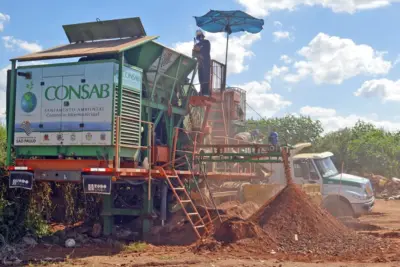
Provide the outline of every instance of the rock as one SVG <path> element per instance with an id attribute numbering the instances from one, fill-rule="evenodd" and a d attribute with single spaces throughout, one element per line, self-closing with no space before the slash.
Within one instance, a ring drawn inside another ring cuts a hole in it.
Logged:
<path id="1" fill-rule="evenodd" d="M 38 244 L 36 240 L 31 237 L 27 236 L 24 236 L 22 240 L 24 244 L 31 246 L 36 246 Z"/>
<path id="2" fill-rule="evenodd" d="M 65 246 L 66 248 L 70 248 L 75 247 L 76 243 L 74 239 L 70 238 L 65 241 Z"/>

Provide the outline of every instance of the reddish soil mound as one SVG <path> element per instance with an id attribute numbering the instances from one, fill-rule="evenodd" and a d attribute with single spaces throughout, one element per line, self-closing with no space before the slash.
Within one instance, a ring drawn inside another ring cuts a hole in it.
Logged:
<path id="1" fill-rule="evenodd" d="M 305 193 L 295 185 L 290 184 L 279 194 L 263 206 L 247 220 L 235 219 L 229 219 L 221 224 L 213 236 L 195 248 L 194 252 L 203 252 L 208 248 L 212 248 L 212 251 L 227 251 L 242 255 L 253 252 L 264 253 L 263 256 L 272 253 L 272 249 L 278 253 L 283 253 L 287 255 L 303 255 L 307 257 L 314 257 L 328 259 L 358 259 L 367 257 L 372 253 L 381 253 L 389 247 L 389 243 L 376 238 L 357 234 L 348 228 L 324 210 L 310 201 Z"/>
<path id="2" fill-rule="evenodd" d="M 319 240 L 334 240 L 346 236 L 350 231 L 341 223 L 321 208 L 310 201 L 305 193 L 295 185 L 291 184 L 269 202 L 264 205 L 249 219 L 262 227 L 270 235 L 284 245 L 288 245 L 311 242 L 315 243 Z"/>

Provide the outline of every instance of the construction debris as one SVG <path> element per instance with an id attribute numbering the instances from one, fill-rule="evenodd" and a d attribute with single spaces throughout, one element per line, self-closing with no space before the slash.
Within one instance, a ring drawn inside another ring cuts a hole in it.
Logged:
<path id="1" fill-rule="evenodd" d="M 400 200 L 400 179 L 395 177 L 389 179 L 383 176 L 379 175 L 371 174 L 370 174 L 364 176 L 367 176 L 371 182 L 374 188 L 376 198 L 377 197 L 378 198 L 390 200 Z"/>

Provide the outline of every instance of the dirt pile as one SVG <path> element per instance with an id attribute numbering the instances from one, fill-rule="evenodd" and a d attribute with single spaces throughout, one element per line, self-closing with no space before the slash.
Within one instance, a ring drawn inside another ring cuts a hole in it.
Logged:
<path id="1" fill-rule="evenodd" d="M 389 244 L 376 238 L 359 235 L 348 228 L 324 210 L 310 201 L 305 193 L 295 185 L 290 184 L 279 194 L 264 205 L 246 221 L 238 218 L 225 220 L 217 229 L 212 237 L 195 247 L 195 252 L 202 252 L 209 247 L 214 251 L 229 251 L 241 254 L 250 250 L 259 252 L 282 253 L 286 255 L 298 255 L 315 256 L 325 258 L 333 258 L 348 259 L 364 257 L 373 252 L 382 252 Z"/>
<path id="2" fill-rule="evenodd" d="M 307 247 L 307 250 L 316 250 L 321 243 L 329 243 L 343 238 L 352 233 L 345 226 L 325 211 L 310 201 L 305 193 L 295 185 L 291 184 L 274 198 L 262 206 L 249 220 L 257 224 L 273 238 L 274 238 L 285 251 L 300 250 Z"/>

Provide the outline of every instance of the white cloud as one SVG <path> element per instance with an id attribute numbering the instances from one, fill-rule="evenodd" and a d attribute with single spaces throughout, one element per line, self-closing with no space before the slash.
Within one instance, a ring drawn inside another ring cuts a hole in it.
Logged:
<path id="1" fill-rule="evenodd" d="M 10 16 L 6 14 L 0 12 L 0 31 L 1 33 L 4 29 L 4 24 L 10 21 Z"/>
<path id="2" fill-rule="evenodd" d="M 280 58 L 280 60 L 284 62 L 286 64 L 290 64 L 292 61 L 292 59 L 287 55 L 282 55 Z"/>
<path id="3" fill-rule="evenodd" d="M 377 79 L 373 80 L 365 81 L 362 85 L 354 94 L 355 96 L 359 96 L 363 97 L 368 98 L 374 97 L 382 99 L 384 102 L 389 101 L 400 101 L 400 80 L 394 81 L 387 79 Z"/>
<path id="4" fill-rule="evenodd" d="M 265 16 L 273 11 L 286 10 L 291 11 L 295 10 L 299 6 L 320 6 L 331 9 L 334 13 L 348 13 L 352 14 L 357 11 L 378 8 L 387 6 L 393 3 L 398 2 L 398 0 L 237 0 L 237 2 L 246 8 L 246 11 L 255 16 Z"/>
<path id="5" fill-rule="evenodd" d="M 6 102 L 6 88 L 7 70 L 11 67 L 10 65 L 6 67 L 1 69 L 0 70 L 0 124 L 5 123 Z"/>
<path id="6" fill-rule="evenodd" d="M 228 74 L 236 73 L 240 73 L 248 69 L 248 65 L 245 64 L 245 60 L 253 56 L 254 54 L 250 49 L 254 42 L 261 39 L 261 34 L 248 34 L 246 33 L 240 36 L 231 36 L 229 39 L 228 64 Z M 225 63 L 226 37 L 225 33 L 207 33 L 206 37 L 211 43 L 211 57 L 216 60 L 222 63 Z M 192 56 L 193 41 L 188 42 L 181 42 L 174 44 L 174 48 L 178 51 L 187 55 Z"/>
<path id="7" fill-rule="evenodd" d="M 9 65 L 1 69 L 0 70 L 0 92 L 6 90 L 6 84 L 7 74 L 7 70 L 11 68 L 11 65 Z"/>
<path id="8" fill-rule="evenodd" d="M 275 42 L 279 42 L 279 41 L 284 39 L 293 40 L 294 38 L 290 32 L 286 31 L 275 31 L 274 33 L 273 31 L 274 40 Z"/>
<path id="9" fill-rule="evenodd" d="M 246 102 L 251 108 L 247 107 L 246 109 L 247 117 L 259 118 L 259 115 L 266 117 L 270 117 L 274 115 L 279 111 L 291 105 L 291 102 L 284 99 L 281 95 L 274 93 L 270 92 L 271 88 L 270 84 L 265 81 L 261 82 L 253 81 L 248 83 L 240 85 L 234 85 L 247 91 L 246 98 Z M 255 111 L 251 110 L 254 109 Z"/>
<path id="10" fill-rule="evenodd" d="M 347 116 L 338 115 L 336 111 L 332 109 L 320 107 L 313 107 L 307 106 L 300 109 L 300 115 L 310 116 L 311 118 L 320 120 L 324 128 L 325 133 L 348 127 L 352 127 L 360 120 L 374 125 L 377 127 L 383 128 L 389 131 L 400 131 L 400 122 L 395 122 L 384 120 L 379 120 L 377 115 L 375 114 L 360 116 L 355 114 L 351 114 Z"/>
<path id="11" fill-rule="evenodd" d="M 392 62 L 384 60 L 384 52 L 380 52 L 367 45 L 362 44 L 358 45 L 352 40 L 328 35 L 324 33 L 319 33 L 308 45 L 300 49 L 297 53 L 305 59 L 296 62 L 292 65 L 296 69 L 296 73 L 291 73 L 285 76 L 286 81 L 292 83 L 296 83 L 310 76 L 318 84 L 326 83 L 335 84 L 340 84 L 345 80 L 361 74 L 373 76 L 387 74 L 392 66 Z"/>
<path id="12" fill-rule="evenodd" d="M 280 67 L 278 67 L 275 65 L 274 65 L 271 71 L 268 71 L 265 76 L 265 79 L 269 82 L 271 82 L 273 78 L 279 77 L 288 72 L 289 71 L 288 67 L 284 66 Z"/>
<path id="13" fill-rule="evenodd" d="M 8 49 L 13 50 L 17 49 L 22 50 L 24 50 L 30 53 L 38 52 L 42 50 L 43 49 L 42 46 L 35 42 L 31 43 L 23 40 L 17 39 L 15 37 L 11 36 L 6 36 L 2 37 L 4 44 L 4 46 Z"/>
<path id="14" fill-rule="evenodd" d="M 316 117 L 329 117 L 334 116 L 336 115 L 336 111 L 333 109 L 324 108 L 318 107 L 305 106 L 300 109 L 300 114 L 302 115 Z"/>

